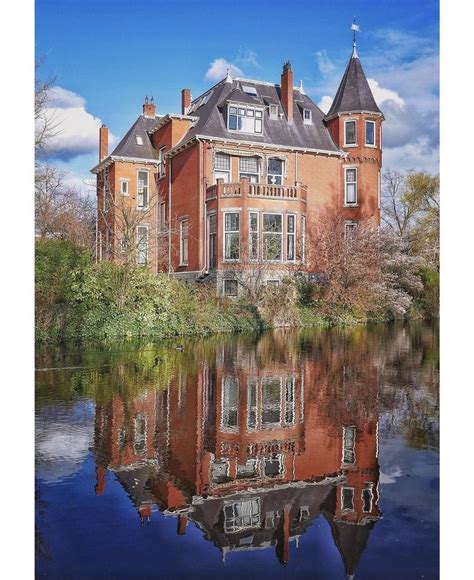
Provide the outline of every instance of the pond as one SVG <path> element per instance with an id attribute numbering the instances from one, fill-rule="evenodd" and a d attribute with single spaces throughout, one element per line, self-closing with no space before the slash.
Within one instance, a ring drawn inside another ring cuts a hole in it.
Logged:
<path id="1" fill-rule="evenodd" d="M 271 330 L 260 335 L 216 336 L 204 339 L 42 348 L 36 352 L 36 576 L 66 579 L 111 578 L 280 578 L 345 579 L 438 578 L 439 552 L 439 354 L 437 325 L 419 322 L 344 329 Z"/>

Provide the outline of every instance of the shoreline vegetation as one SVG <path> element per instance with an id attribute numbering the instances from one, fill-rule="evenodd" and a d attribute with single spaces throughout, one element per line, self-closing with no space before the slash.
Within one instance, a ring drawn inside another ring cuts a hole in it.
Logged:
<path id="1" fill-rule="evenodd" d="M 415 282 L 402 290 L 400 277 L 376 295 L 365 284 L 360 288 L 359 281 L 352 277 L 352 287 L 346 286 L 346 295 L 341 297 L 341 289 L 335 293 L 330 280 L 317 284 L 312 284 L 295 275 L 288 275 L 280 285 L 263 286 L 257 296 L 235 299 L 217 297 L 213 285 L 182 282 L 166 274 L 154 274 L 143 268 L 133 268 L 109 262 L 93 263 L 89 251 L 68 240 L 51 239 L 36 241 L 35 319 L 36 341 L 43 344 L 73 341 L 143 338 L 161 339 L 184 336 L 206 336 L 219 333 L 250 333 L 278 327 L 325 327 L 421 318 L 433 318 L 438 316 L 438 269 L 417 266 Z M 361 272 L 361 281 L 367 273 Z"/>

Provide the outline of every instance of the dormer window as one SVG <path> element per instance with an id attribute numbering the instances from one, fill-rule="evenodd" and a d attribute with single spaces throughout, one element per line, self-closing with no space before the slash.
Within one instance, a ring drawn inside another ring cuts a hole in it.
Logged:
<path id="1" fill-rule="evenodd" d="M 242 88 L 243 92 L 249 95 L 257 97 L 257 92 L 255 87 L 254 86 L 246 85 L 242 85 Z"/>
<path id="2" fill-rule="evenodd" d="M 139 145 L 143 145 L 143 137 L 139 135 L 135 135 L 136 144 Z"/>
<path id="3" fill-rule="evenodd" d="M 312 111 L 309 109 L 303 109 L 303 118 L 304 124 L 312 124 Z"/>
<path id="4" fill-rule="evenodd" d="M 254 133 L 261 134 L 262 132 L 263 111 L 254 107 L 248 107 L 233 105 L 228 105 L 228 129 L 232 131 L 238 131 L 246 133 Z"/>
<path id="5" fill-rule="evenodd" d="M 279 116 L 278 105 L 270 105 L 269 108 L 269 118 L 273 120 L 278 120 Z"/>

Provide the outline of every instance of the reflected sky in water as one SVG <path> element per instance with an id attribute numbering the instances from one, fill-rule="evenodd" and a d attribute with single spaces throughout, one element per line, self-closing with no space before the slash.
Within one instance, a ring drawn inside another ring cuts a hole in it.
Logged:
<path id="1" fill-rule="evenodd" d="M 258 336 L 226 336 L 155 343 L 116 343 L 99 347 L 44 348 L 37 351 L 36 424 L 36 530 L 37 576 L 51 578 L 262 578 L 266 573 L 278 578 L 438 578 L 438 508 L 439 464 L 438 330 L 433 325 L 417 324 L 322 330 L 273 330 Z"/>

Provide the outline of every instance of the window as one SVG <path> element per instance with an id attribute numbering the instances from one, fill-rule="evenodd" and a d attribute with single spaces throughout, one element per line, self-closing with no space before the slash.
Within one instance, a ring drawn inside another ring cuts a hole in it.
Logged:
<path id="1" fill-rule="evenodd" d="M 343 453 L 342 462 L 345 463 L 351 464 L 355 463 L 355 447 L 356 429 L 353 425 L 348 427 L 343 427 Z"/>
<path id="2" fill-rule="evenodd" d="M 232 213 L 225 213 L 224 224 L 224 260 L 240 260 L 240 215 L 238 212 Z"/>
<path id="3" fill-rule="evenodd" d="M 373 146 L 375 146 L 375 122 L 373 121 L 366 121 L 365 124 L 365 141 L 366 145 Z"/>
<path id="4" fill-rule="evenodd" d="M 120 256 L 123 257 L 127 255 L 128 251 L 128 241 L 126 237 L 123 237 L 120 241 Z"/>
<path id="5" fill-rule="evenodd" d="M 236 469 L 236 478 L 251 478 L 256 477 L 257 473 L 257 463 L 255 459 L 248 459 L 245 464 L 237 464 Z"/>
<path id="6" fill-rule="evenodd" d="M 273 104 L 269 106 L 269 118 L 273 120 L 278 120 L 279 116 L 279 114 L 278 105 L 275 105 Z"/>
<path id="7" fill-rule="evenodd" d="M 305 245 L 306 225 L 305 216 L 302 216 L 301 219 L 301 262 L 304 263 L 305 259 Z"/>
<path id="8" fill-rule="evenodd" d="M 304 124 L 312 124 L 312 111 L 309 109 L 303 109 L 303 118 Z"/>
<path id="9" fill-rule="evenodd" d="M 189 219 L 182 219 L 180 223 L 180 265 L 184 266 L 188 266 L 188 248 L 189 226 Z"/>
<path id="10" fill-rule="evenodd" d="M 120 182 L 120 186 L 121 194 L 125 196 L 127 196 L 129 193 L 129 181 L 125 179 L 121 179 Z"/>
<path id="11" fill-rule="evenodd" d="M 139 145 L 143 145 L 143 137 L 139 135 L 135 135 L 136 144 Z"/>
<path id="12" fill-rule="evenodd" d="M 357 205 L 357 168 L 345 168 L 345 205 Z"/>
<path id="13" fill-rule="evenodd" d="M 276 477 L 282 473 L 283 471 L 282 459 L 281 455 L 277 454 L 273 454 L 269 457 L 266 457 L 264 461 L 264 473 L 266 477 Z"/>
<path id="14" fill-rule="evenodd" d="M 287 261 L 295 261 L 296 257 L 295 248 L 295 237 L 296 233 L 295 229 L 296 225 L 296 216 L 293 214 L 288 214 L 287 217 Z"/>
<path id="15" fill-rule="evenodd" d="M 350 222 L 345 222 L 344 227 L 344 237 L 345 239 L 349 239 L 352 237 L 357 226 L 357 222 L 352 221 Z"/>
<path id="16" fill-rule="evenodd" d="M 137 265 L 143 266 L 147 264 L 148 244 L 148 226 L 137 226 L 137 255 L 136 257 L 137 261 Z"/>
<path id="17" fill-rule="evenodd" d="M 290 377 L 286 379 L 285 392 L 285 408 L 284 425 L 292 425 L 294 422 L 294 393 L 295 385 L 294 378 Z"/>
<path id="18" fill-rule="evenodd" d="M 159 148 L 158 159 L 158 176 L 161 177 L 165 175 L 165 149 L 167 149 L 163 146 Z"/>
<path id="19" fill-rule="evenodd" d="M 139 170 L 137 173 L 137 208 L 144 209 L 148 207 L 148 193 L 149 189 L 148 184 L 149 175 L 147 170 Z"/>
<path id="20" fill-rule="evenodd" d="M 234 377 L 226 376 L 223 378 L 222 389 L 222 426 L 223 430 L 236 431 L 238 427 L 239 394 L 239 381 Z"/>
<path id="21" fill-rule="evenodd" d="M 341 499 L 342 509 L 346 511 L 354 511 L 354 488 L 346 487 L 342 487 L 341 492 Z"/>
<path id="22" fill-rule="evenodd" d="M 239 131 L 247 133 L 262 133 L 263 110 L 252 107 L 246 107 L 234 105 L 228 105 L 228 129 L 234 131 Z"/>
<path id="23" fill-rule="evenodd" d="M 158 210 L 158 223 L 159 231 L 161 232 L 165 231 L 166 227 L 166 207 L 165 202 L 160 202 Z"/>
<path id="24" fill-rule="evenodd" d="M 259 256 L 259 214 L 256 212 L 250 212 L 249 217 L 249 260 L 258 260 Z"/>
<path id="25" fill-rule="evenodd" d="M 243 178 L 248 178 L 251 183 L 259 183 L 259 159 L 256 157 L 239 157 L 239 176 L 240 180 Z"/>
<path id="26" fill-rule="evenodd" d="M 237 280 L 233 279 L 227 279 L 225 280 L 224 281 L 224 295 L 230 297 L 237 297 L 238 295 L 238 284 Z"/>
<path id="27" fill-rule="evenodd" d="M 263 214 L 263 246 L 264 260 L 271 261 L 281 261 L 282 257 L 282 214 Z"/>
<path id="28" fill-rule="evenodd" d="M 268 428 L 276 425 L 280 425 L 281 419 L 281 382 L 279 378 L 274 379 L 268 378 L 262 379 L 262 401 L 261 422 L 262 428 Z"/>
<path id="29" fill-rule="evenodd" d="M 143 455 L 146 453 L 146 441 L 147 421 L 146 417 L 142 414 L 140 414 L 135 417 L 134 424 L 134 449 L 136 454 Z"/>
<path id="30" fill-rule="evenodd" d="M 368 513 L 372 512 L 372 501 L 373 499 L 372 484 L 367 484 L 367 487 L 362 490 L 362 494 L 363 512 Z"/>
<path id="31" fill-rule="evenodd" d="M 242 85 L 242 89 L 244 93 L 249 94 L 247 95 L 257 96 L 257 92 L 255 87 L 253 86 L 246 85 Z"/>
<path id="32" fill-rule="evenodd" d="M 260 498 L 252 498 L 225 505 L 223 509 L 224 511 L 224 528 L 226 533 L 231 532 L 236 532 L 246 528 L 260 527 Z"/>
<path id="33" fill-rule="evenodd" d="M 345 121 L 345 145 L 356 145 L 357 141 L 356 136 L 356 122 L 357 121 L 354 120 L 350 121 Z"/>
<path id="34" fill-rule="evenodd" d="M 256 428 L 257 424 L 257 381 L 252 379 L 248 381 L 248 405 L 247 426 L 249 430 Z"/>
<path id="35" fill-rule="evenodd" d="M 274 184 L 281 185 L 283 182 L 283 167 L 284 163 L 283 160 L 272 158 L 268 160 L 267 177 L 267 182 L 270 184 Z"/>
<path id="36" fill-rule="evenodd" d="M 229 459 L 215 459 L 211 461 L 211 481 L 215 483 L 222 483 L 228 480 L 229 468 Z"/>
<path id="37" fill-rule="evenodd" d="M 218 179 L 223 179 L 225 183 L 230 183 L 230 156 L 225 154 L 220 153 L 216 153 L 214 159 L 214 177 L 215 181 Z"/>

